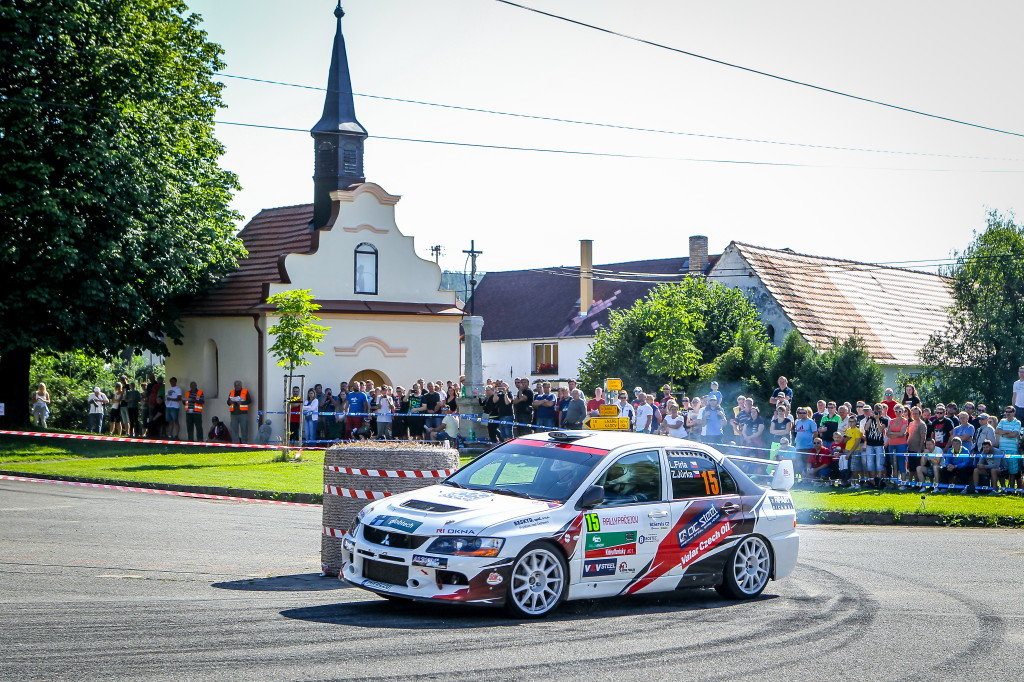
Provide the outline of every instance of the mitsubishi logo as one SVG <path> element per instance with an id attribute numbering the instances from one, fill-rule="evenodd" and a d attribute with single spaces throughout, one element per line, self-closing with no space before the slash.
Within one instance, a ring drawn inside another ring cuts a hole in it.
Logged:
<path id="1" fill-rule="evenodd" d="M 381 540 L 381 544 L 386 546 L 390 546 L 390 534 L 386 534 L 382 541 Z"/>

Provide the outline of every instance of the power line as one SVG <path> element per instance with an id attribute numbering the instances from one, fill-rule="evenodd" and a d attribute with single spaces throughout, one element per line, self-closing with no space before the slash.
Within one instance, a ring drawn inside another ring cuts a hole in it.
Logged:
<path id="1" fill-rule="evenodd" d="M 507 0 L 496 0 L 496 2 L 604 33 L 721 65 L 792 84 L 909 113 L 994 132 L 1024 138 L 1024 133 L 1015 132 L 935 114 L 853 94 L 736 64 L 627 34 L 548 12 Z"/>
<path id="2" fill-rule="evenodd" d="M 367 135 L 371 138 L 396 141 L 464 147 L 599 157 L 688 162 L 733 165 L 768 166 L 802 168 L 943 173 L 1024 173 L 1024 169 L 971 169 L 847 166 L 734 159 L 718 159 L 694 157 L 672 157 L 560 149 L 515 146 L 402 137 L 397 136 Z M 182 117 L 182 121 L 196 121 L 235 126 L 309 134 L 308 129 L 274 125 L 218 120 L 188 119 Z M 115 109 L 106 109 L 75 103 L 60 103 L 0 96 L 0 103 L 20 102 L 61 107 L 81 108 L 99 111 L 122 113 Z M 345 134 L 338 130 L 337 135 Z"/>
<path id="3" fill-rule="evenodd" d="M 354 92 L 344 94 L 374 99 L 495 115 L 544 121 L 648 133 L 695 137 L 718 140 L 777 145 L 816 149 L 902 155 L 983 160 L 1010 161 L 1020 161 L 1024 159 L 1008 157 L 995 157 L 929 152 L 908 151 L 818 144 L 731 136 L 652 128 L 637 126 L 571 119 L 551 116 L 497 110 Z M 217 72 L 217 76 L 260 83 L 335 93 L 343 92 L 328 88 Z"/>

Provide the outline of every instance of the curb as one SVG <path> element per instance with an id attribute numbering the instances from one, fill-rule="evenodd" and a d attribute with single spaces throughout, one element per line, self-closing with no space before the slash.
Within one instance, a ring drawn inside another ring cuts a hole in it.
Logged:
<path id="1" fill-rule="evenodd" d="M 26 477 L 57 481 L 98 484 L 200 494 L 243 498 L 261 500 L 292 502 L 308 504 L 322 504 L 323 494 L 240 489 L 222 487 L 187 485 L 87 477 L 83 477 L 38 473 L 31 473 L 9 470 L 0 470 L 0 475 Z"/>
<path id="2" fill-rule="evenodd" d="M 946 527 L 1000 527 L 1019 528 L 1024 527 L 1024 518 L 1008 516 L 966 515 L 953 514 L 947 515 L 920 513 L 874 512 L 851 512 L 847 511 L 810 509 L 797 511 L 797 519 L 799 523 L 808 525 L 821 524 Z"/>

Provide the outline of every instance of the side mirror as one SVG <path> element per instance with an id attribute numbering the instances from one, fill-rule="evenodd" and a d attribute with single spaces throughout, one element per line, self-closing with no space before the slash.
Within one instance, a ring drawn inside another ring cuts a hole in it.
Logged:
<path id="1" fill-rule="evenodd" d="M 771 483 L 771 488 L 780 491 L 787 491 L 791 489 L 795 482 L 795 476 L 793 460 L 783 459 L 778 461 Z"/>
<path id="2" fill-rule="evenodd" d="M 580 498 L 577 506 L 582 509 L 587 509 L 592 508 L 603 502 L 605 498 L 605 492 L 603 487 L 598 485 L 592 485 L 586 490 Z"/>

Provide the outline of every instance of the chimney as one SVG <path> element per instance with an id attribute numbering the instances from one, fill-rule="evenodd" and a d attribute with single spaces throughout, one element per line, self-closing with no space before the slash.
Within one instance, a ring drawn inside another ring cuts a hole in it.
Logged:
<path id="1" fill-rule="evenodd" d="M 580 315 L 585 316 L 593 302 L 593 256 L 592 252 L 593 246 L 593 240 L 585 239 L 580 241 Z"/>
<path id="2" fill-rule="evenodd" d="M 689 236 L 689 274 L 703 274 L 704 271 L 708 264 L 708 237 L 700 235 Z"/>

